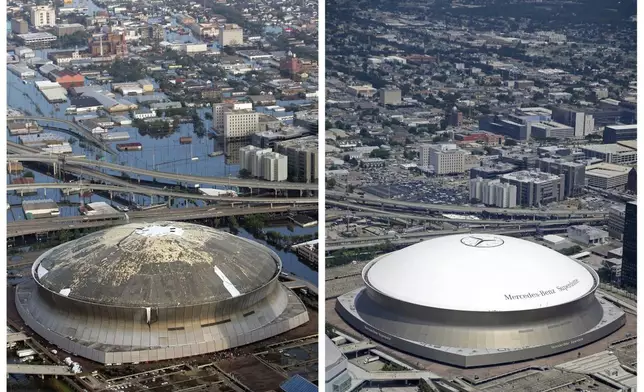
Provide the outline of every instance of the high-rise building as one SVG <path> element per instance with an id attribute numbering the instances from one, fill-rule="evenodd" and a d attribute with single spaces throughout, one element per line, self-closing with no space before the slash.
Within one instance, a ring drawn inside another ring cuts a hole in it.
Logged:
<path id="1" fill-rule="evenodd" d="M 609 207 L 608 224 L 608 232 L 611 237 L 617 239 L 621 241 L 623 237 L 625 220 L 625 214 L 626 206 L 622 204 L 613 206 Z"/>
<path id="2" fill-rule="evenodd" d="M 277 143 L 275 147 L 276 152 L 287 157 L 288 169 L 288 175 L 291 181 L 311 183 L 317 181 L 318 175 L 318 161 L 317 157 L 318 151 L 318 140 L 317 136 L 308 136 L 303 138 L 294 139 Z"/>
<path id="3" fill-rule="evenodd" d="M 463 120 L 463 113 L 459 111 L 458 112 L 458 107 L 454 106 L 448 117 L 448 125 L 458 127 L 462 126 Z"/>
<path id="4" fill-rule="evenodd" d="M 637 202 L 630 202 L 626 204 L 623 241 L 622 269 L 621 274 L 622 284 L 627 287 L 636 288 L 637 286 Z"/>
<path id="5" fill-rule="evenodd" d="M 517 186 L 507 183 L 503 183 L 498 179 L 491 180 L 479 178 L 470 179 L 470 199 L 476 199 L 487 205 L 503 208 L 511 208 L 516 207 L 517 191 Z"/>
<path id="6" fill-rule="evenodd" d="M 213 105 L 213 125 L 214 129 L 223 133 L 224 137 L 228 139 L 233 138 L 247 138 L 259 131 L 259 114 L 252 109 L 252 103 L 248 102 L 236 103 L 231 103 L 227 102 Z"/>
<path id="7" fill-rule="evenodd" d="M 401 90 L 396 88 L 382 88 L 379 92 L 380 104 L 384 106 L 385 105 L 396 105 L 401 103 Z"/>
<path id="8" fill-rule="evenodd" d="M 612 144 L 627 140 L 637 140 L 637 127 L 636 123 L 631 125 L 608 125 L 604 128 L 603 135 L 603 144 Z"/>
<path id="9" fill-rule="evenodd" d="M 580 163 L 565 161 L 560 159 L 548 158 L 543 158 L 538 160 L 537 167 L 540 171 L 558 175 L 563 175 L 565 180 L 564 189 L 564 197 L 575 197 L 581 195 L 586 182 L 585 169 L 585 165 Z"/>
<path id="10" fill-rule="evenodd" d="M 263 172 L 262 177 L 264 180 L 271 181 L 286 181 L 288 177 L 288 158 L 284 155 L 272 152 L 262 155 L 261 159 L 262 159 Z"/>
<path id="11" fill-rule="evenodd" d="M 502 183 L 508 183 L 517 187 L 517 191 L 516 204 L 523 206 L 538 206 L 557 201 L 564 200 L 564 180 L 563 175 L 559 176 L 538 171 L 528 171 L 526 170 L 502 175 L 500 179 Z"/>
<path id="12" fill-rule="evenodd" d="M 43 5 L 41 6 L 35 6 L 31 7 L 30 13 L 31 25 L 37 28 L 48 26 L 56 26 L 56 15 L 55 8 L 47 5 Z"/>
<path id="13" fill-rule="evenodd" d="M 466 152 L 460 149 L 454 144 L 442 144 L 438 145 L 421 145 L 420 150 L 420 162 L 422 167 L 426 167 L 433 166 L 435 174 L 441 175 L 444 174 L 463 173 L 465 170 L 465 158 Z"/>
<path id="14" fill-rule="evenodd" d="M 594 119 L 592 114 L 588 114 L 584 112 L 568 108 L 559 107 L 552 110 L 552 119 L 557 122 L 574 128 L 574 137 L 579 139 L 583 138 L 587 135 L 593 133 L 595 125 Z"/>
<path id="15" fill-rule="evenodd" d="M 220 26 L 219 37 L 219 43 L 222 48 L 225 46 L 239 46 L 243 44 L 243 29 L 239 26 L 235 24 L 225 24 Z"/>

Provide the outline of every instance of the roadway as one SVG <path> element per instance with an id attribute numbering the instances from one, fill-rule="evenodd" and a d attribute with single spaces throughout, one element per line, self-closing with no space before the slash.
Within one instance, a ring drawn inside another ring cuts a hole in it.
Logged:
<path id="1" fill-rule="evenodd" d="M 104 215 L 40 218 L 29 220 L 7 222 L 7 238 L 25 235 L 58 231 L 64 229 L 71 230 L 84 228 L 109 226 L 125 224 L 129 222 L 140 221 L 186 221 L 222 217 L 271 213 L 281 213 L 317 210 L 317 204 L 309 205 L 287 206 L 268 207 L 264 206 L 248 207 L 228 207 L 224 208 L 210 207 L 203 207 L 172 209 L 165 208 L 145 211 L 136 211 L 124 213 Z"/>
<path id="2" fill-rule="evenodd" d="M 421 215 L 414 215 L 397 212 L 384 211 L 374 208 L 359 206 L 349 203 L 332 201 L 326 200 L 326 204 L 352 209 L 356 209 L 364 212 L 356 212 L 346 213 L 350 216 L 369 217 L 389 217 L 393 219 L 405 219 L 413 221 L 420 221 L 443 222 L 476 225 L 502 225 L 517 226 L 535 224 L 547 225 L 554 224 L 565 224 L 570 225 L 596 223 L 605 221 L 604 217 L 597 216 L 584 218 L 580 218 L 560 219 L 551 221 L 531 220 L 517 220 L 473 219 L 459 219 Z"/>
<path id="3" fill-rule="evenodd" d="M 90 167 L 95 167 L 122 172 L 148 176 L 152 178 L 156 178 L 167 179 L 185 183 L 216 185 L 223 185 L 241 187 L 252 189 L 275 189 L 309 191 L 318 191 L 317 183 L 274 182 L 268 181 L 233 178 L 229 177 L 211 177 L 179 174 L 143 169 L 101 161 L 92 160 L 62 156 L 38 154 L 12 154 L 7 157 L 8 161 L 51 163 L 55 163 L 63 165 L 69 164 Z M 8 145 L 8 151 L 12 147 Z"/>
<path id="4" fill-rule="evenodd" d="M 83 184 L 79 183 L 36 183 L 32 184 L 11 184 L 7 186 L 7 191 L 28 191 L 42 189 L 70 189 L 93 190 L 98 190 L 114 192 L 143 194 L 148 195 L 165 196 L 177 199 L 178 198 L 198 200 L 218 201 L 236 203 L 288 204 L 314 204 L 318 202 L 316 197 L 308 198 L 269 198 L 247 197 L 214 196 L 195 193 L 175 192 L 157 188 L 140 186 L 119 186 L 88 183 Z"/>
<path id="5" fill-rule="evenodd" d="M 7 336 L 7 343 L 11 343 L 25 341 L 31 338 L 25 334 L 21 332 L 16 332 L 14 333 L 8 333 Z"/>
<path id="6" fill-rule="evenodd" d="M 443 230 L 431 232 L 412 233 L 397 235 L 386 235 L 375 237 L 364 237 L 350 238 L 339 240 L 326 240 L 325 252 L 328 252 L 337 250 L 367 248 L 382 245 L 388 242 L 394 245 L 408 245 L 420 242 L 426 239 L 441 236 L 455 234 L 465 234 L 473 231 L 469 227 L 468 229 L 452 230 Z M 527 227 L 520 229 L 486 230 L 481 232 L 486 233 L 504 235 L 520 235 L 533 234 L 539 231 L 551 233 L 565 231 L 567 227 L 548 227 L 544 228 Z"/>
<path id="7" fill-rule="evenodd" d="M 65 366 L 53 365 L 40 365 L 18 364 L 13 364 L 7 363 L 7 374 L 17 374 L 40 375 L 63 376 L 73 376 L 74 374 L 69 368 Z"/>
<path id="8" fill-rule="evenodd" d="M 559 210 L 546 210 L 519 208 L 507 208 L 465 206 L 455 205 L 422 203 L 416 202 L 408 202 L 397 200 L 380 198 L 369 195 L 364 197 L 353 195 L 348 195 L 342 192 L 326 191 L 325 196 L 329 205 L 341 205 L 351 209 L 361 209 L 366 205 L 373 205 L 383 207 L 387 206 L 397 208 L 426 211 L 440 213 L 457 213 L 478 214 L 486 212 L 491 214 L 506 215 L 508 216 L 515 215 L 540 217 L 563 216 L 582 216 L 607 217 L 608 211 L 574 210 L 567 209 Z M 340 204 L 337 202 L 344 202 Z"/>

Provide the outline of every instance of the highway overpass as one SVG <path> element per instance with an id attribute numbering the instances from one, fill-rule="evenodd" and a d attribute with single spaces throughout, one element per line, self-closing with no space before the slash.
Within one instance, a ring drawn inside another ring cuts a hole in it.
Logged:
<path id="1" fill-rule="evenodd" d="M 53 365 L 40 365 L 18 364 L 13 364 L 7 363 L 7 374 L 13 374 L 36 375 L 45 376 L 43 375 L 56 376 L 72 376 L 75 374 L 65 366 Z"/>
<path id="2" fill-rule="evenodd" d="M 363 197 L 351 194 L 349 195 L 339 192 L 331 191 L 325 191 L 327 202 L 331 205 L 342 205 L 348 208 L 359 210 L 369 206 L 377 206 L 383 208 L 387 207 L 400 209 L 425 211 L 429 212 L 442 213 L 479 214 L 486 212 L 491 214 L 495 214 L 507 216 L 530 216 L 546 218 L 555 216 L 576 217 L 607 217 L 608 211 L 577 210 L 573 209 L 547 210 L 520 208 L 509 208 L 483 207 L 442 204 L 435 204 L 415 202 L 408 202 L 391 199 L 378 198 L 370 195 Z M 341 202 L 344 204 L 337 204 Z"/>
<path id="3" fill-rule="evenodd" d="M 239 203 L 284 204 L 313 204 L 318 202 L 317 198 L 270 198 L 248 197 L 213 196 L 196 193 L 175 192 L 159 188 L 138 186 L 120 186 L 86 183 L 36 183 L 32 184 L 11 184 L 7 186 L 7 191 L 29 191 L 41 189 L 70 189 L 93 190 L 99 190 L 120 193 L 131 193 L 148 195 L 165 196 L 177 199 L 178 198 L 197 200 L 218 201 L 222 202 Z"/>
<path id="4" fill-rule="evenodd" d="M 310 191 L 318 191 L 317 183 L 274 182 L 259 180 L 243 179 L 228 177 L 210 177 L 179 174 L 143 169 L 106 162 L 102 161 L 90 160 L 83 158 L 76 158 L 59 155 L 29 154 L 13 154 L 7 156 L 7 161 L 33 162 L 48 163 L 62 165 L 71 164 L 77 166 L 94 167 L 158 178 L 172 180 L 184 183 L 215 185 L 221 185 L 241 187 L 252 189 L 272 189 Z"/>
<path id="5" fill-rule="evenodd" d="M 228 207 L 224 208 L 214 207 L 205 207 L 170 209 L 165 208 L 145 211 L 136 211 L 124 213 L 105 215 L 42 218 L 30 220 L 7 222 L 7 238 L 33 234 L 37 234 L 67 230 L 96 227 L 104 227 L 125 224 L 129 222 L 166 220 L 171 221 L 187 221 L 212 218 L 259 214 L 317 211 L 317 204 L 310 205 L 286 206 L 279 206 L 269 207 L 265 206 L 243 207 Z"/>

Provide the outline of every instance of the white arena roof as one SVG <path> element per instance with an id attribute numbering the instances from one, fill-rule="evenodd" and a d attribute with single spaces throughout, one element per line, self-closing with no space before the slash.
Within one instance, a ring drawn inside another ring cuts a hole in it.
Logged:
<path id="1" fill-rule="evenodd" d="M 398 300 L 422 306 L 464 311 L 498 312 L 527 310 L 560 305 L 578 299 L 592 290 L 595 284 L 595 278 L 587 268 L 566 256 L 541 245 L 520 239 L 498 235 L 482 234 L 458 234 L 431 239 L 375 259 L 363 271 L 365 282 L 378 292 Z"/>

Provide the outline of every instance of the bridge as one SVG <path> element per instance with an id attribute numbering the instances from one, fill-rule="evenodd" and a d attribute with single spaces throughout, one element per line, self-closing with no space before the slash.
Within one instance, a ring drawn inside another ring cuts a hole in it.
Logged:
<path id="1" fill-rule="evenodd" d="M 238 203 L 285 204 L 313 204 L 318 202 L 317 198 L 313 197 L 307 198 L 275 198 L 243 197 L 215 196 L 202 194 L 170 191 L 158 188 L 139 186 L 121 186 L 87 183 L 34 183 L 32 184 L 11 184 L 7 186 L 7 191 L 29 191 L 41 189 L 70 189 L 93 190 L 100 190 L 121 193 L 131 193 L 162 196 L 177 198 Z"/>
<path id="2" fill-rule="evenodd" d="M 12 343 L 24 341 L 25 341 L 31 338 L 30 337 L 21 332 L 17 332 L 13 333 L 8 333 L 7 336 L 7 343 Z"/>
<path id="3" fill-rule="evenodd" d="M 40 365 L 18 364 L 13 364 L 7 363 L 7 374 L 15 374 L 36 375 L 43 376 L 47 375 L 52 376 L 72 376 L 75 374 L 65 366 L 53 365 Z"/>
<path id="4" fill-rule="evenodd" d="M 317 204 L 309 205 L 285 206 L 230 207 L 222 208 L 203 207 L 172 209 L 160 209 L 145 211 L 135 211 L 127 213 L 86 216 L 78 216 L 43 218 L 30 220 L 7 222 L 7 238 L 52 232 L 56 232 L 60 230 L 72 230 L 84 228 L 113 226 L 125 224 L 132 222 L 163 220 L 170 221 L 187 221 L 212 218 L 259 214 L 314 211 L 318 209 Z"/>
<path id="5" fill-rule="evenodd" d="M 34 121 L 38 123 L 45 123 L 47 122 L 61 124 L 68 127 L 68 131 L 90 141 L 103 149 L 103 150 L 114 154 L 115 152 L 110 148 L 100 139 L 90 131 L 75 123 L 69 120 L 45 117 L 37 116 L 18 116 L 8 118 L 8 121 L 24 120 L 27 121 Z"/>
<path id="6" fill-rule="evenodd" d="M 328 191 L 325 194 L 328 204 L 333 205 L 342 206 L 349 209 L 359 210 L 369 206 L 385 207 L 412 210 L 419 210 L 428 212 L 443 213 L 478 214 L 486 213 L 507 216 L 529 216 L 547 218 L 556 216 L 575 217 L 607 217 L 608 211 L 577 210 L 568 209 L 552 210 L 545 210 L 522 208 L 510 208 L 484 207 L 469 206 L 442 204 L 435 204 L 415 202 L 408 202 L 390 199 L 379 198 L 370 195 L 363 197 L 355 195 L 348 195 L 340 192 Z"/>
<path id="7" fill-rule="evenodd" d="M 33 162 L 48 163 L 62 165 L 72 164 L 77 166 L 94 167 L 147 176 L 154 178 L 159 178 L 173 180 L 185 183 L 216 185 L 223 185 L 241 187 L 252 189 L 273 189 L 311 191 L 317 191 L 317 183 L 273 182 L 269 181 L 245 179 L 226 177 L 211 177 L 179 174 L 143 169 L 101 161 L 90 160 L 83 158 L 77 158 L 62 156 L 38 154 L 25 154 L 21 153 L 7 156 L 7 161 Z M 12 147 L 8 144 L 8 150 Z"/>

